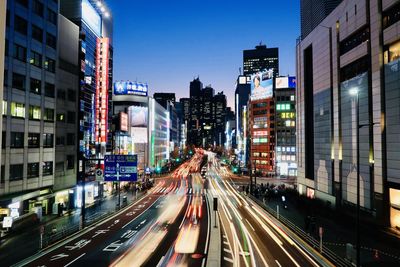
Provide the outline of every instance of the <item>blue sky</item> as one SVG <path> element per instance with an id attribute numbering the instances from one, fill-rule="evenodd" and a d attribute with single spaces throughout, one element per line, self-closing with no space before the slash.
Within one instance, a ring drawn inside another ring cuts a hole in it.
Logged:
<path id="1" fill-rule="evenodd" d="M 234 99 L 234 85 L 242 63 L 242 50 L 253 48 L 261 41 L 269 47 L 280 47 L 280 74 L 295 75 L 295 42 L 300 33 L 299 12 L 299 0 L 257 0 L 251 1 L 223 0 L 109 0 L 107 2 L 112 11 L 114 20 L 114 80 L 135 80 L 149 83 L 150 95 L 156 92 L 176 92 L 177 98 L 189 96 L 189 83 L 197 74 L 205 85 L 211 84 L 216 91 L 224 91 L 228 98 L 228 105 L 233 107 Z"/>

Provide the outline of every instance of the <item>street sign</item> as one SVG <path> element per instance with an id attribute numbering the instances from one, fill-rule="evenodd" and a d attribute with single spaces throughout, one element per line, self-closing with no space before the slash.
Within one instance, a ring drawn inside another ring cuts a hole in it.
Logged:
<path id="1" fill-rule="evenodd" d="M 96 181 L 103 181 L 104 179 L 103 175 L 103 171 L 102 169 L 98 169 L 95 171 L 96 177 Z"/>
<path id="2" fill-rule="evenodd" d="M 40 228 L 40 234 L 44 234 L 44 227 L 43 224 Z"/>
<path id="3" fill-rule="evenodd" d="M 213 202 L 213 210 L 216 211 L 218 210 L 218 199 L 214 197 Z"/>
<path id="4" fill-rule="evenodd" d="M 8 216 L 6 217 L 4 217 L 3 220 L 3 228 L 10 228 L 12 227 L 13 219 L 12 217 Z"/>
<path id="5" fill-rule="evenodd" d="M 106 155 L 104 158 L 104 181 L 137 181 L 137 155 Z"/>

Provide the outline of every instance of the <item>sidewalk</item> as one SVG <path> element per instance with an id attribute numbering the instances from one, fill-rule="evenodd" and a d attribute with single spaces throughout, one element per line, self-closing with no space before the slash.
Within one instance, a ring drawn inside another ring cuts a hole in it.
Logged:
<path id="1" fill-rule="evenodd" d="M 290 194 L 285 194 L 287 205 L 287 210 L 283 207 L 280 193 L 271 196 L 267 200 L 259 197 L 269 209 L 277 210 L 278 205 L 280 216 L 284 217 L 306 232 L 317 240 L 319 240 L 318 228 L 323 226 L 323 241 L 324 245 L 341 257 L 346 258 L 346 243 L 355 243 L 355 231 L 356 227 L 354 218 L 343 213 L 332 209 L 319 207 L 316 205 L 305 205 L 297 196 Z M 381 229 L 376 226 L 361 222 L 361 260 L 362 266 L 400 266 L 400 238 Z"/>
<path id="2" fill-rule="evenodd" d="M 36 224 L 20 233 L 11 234 L 0 240 L 0 258 L 1 266 L 9 266 L 26 258 L 36 253 L 40 250 L 40 229 L 42 225 L 44 228 L 44 239 L 53 242 L 57 241 L 50 238 L 55 234 L 51 232 L 56 229 L 55 233 L 61 234 L 66 229 L 79 229 L 81 217 L 81 209 L 77 209 L 68 214 L 68 213 L 60 217 L 53 215 L 44 216 L 40 224 Z M 115 212 L 118 201 L 118 194 L 105 198 L 101 201 L 91 206 L 86 208 L 86 225 L 91 222 L 99 218 Z M 144 192 L 139 192 L 136 194 L 121 192 L 121 207 L 123 196 L 127 196 L 127 203 L 128 205 L 144 194 Z"/>

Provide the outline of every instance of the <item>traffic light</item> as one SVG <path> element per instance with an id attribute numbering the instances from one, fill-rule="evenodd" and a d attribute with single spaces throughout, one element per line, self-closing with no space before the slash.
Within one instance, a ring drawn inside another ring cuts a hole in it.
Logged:
<path id="1" fill-rule="evenodd" d="M 176 162 L 180 162 L 180 158 L 176 158 L 175 160 Z"/>
<path id="2" fill-rule="evenodd" d="M 156 166 L 156 172 L 159 173 L 160 173 L 161 169 L 162 168 L 158 166 L 157 168 Z"/>

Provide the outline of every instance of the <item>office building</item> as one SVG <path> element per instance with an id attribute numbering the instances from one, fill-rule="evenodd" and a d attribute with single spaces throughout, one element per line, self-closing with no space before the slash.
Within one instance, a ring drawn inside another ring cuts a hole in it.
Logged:
<path id="1" fill-rule="evenodd" d="M 168 104 L 167 103 L 169 102 L 175 105 L 176 101 L 175 93 L 154 93 L 153 98 L 162 106 L 167 109 Z"/>
<path id="2" fill-rule="evenodd" d="M 213 100 L 214 110 L 212 119 L 215 123 L 214 140 L 217 146 L 222 146 L 224 145 L 226 140 L 225 131 L 227 119 L 227 102 L 226 95 L 222 92 L 220 92 L 215 95 Z M 233 114 L 228 114 L 231 115 Z"/>
<path id="3" fill-rule="evenodd" d="M 300 3 L 301 30 L 301 39 L 303 39 L 310 33 L 339 5 L 342 0 L 301 0 Z"/>
<path id="4" fill-rule="evenodd" d="M 0 3 L 0 40 L 6 40 L 5 36 L 6 26 L 6 13 L 7 15 L 6 6 L 6 1 L 4 1 Z M 5 85 L 4 75 L 5 71 L 4 66 L 5 44 L 7 42 L 1 42 L 0 45 L 0 85 Z M 1 188 L 5 186 L 5 176 L 3 168 L 1 169 L 0 188 Z M 3 90 L 0 90 L 0 99 L 3 99 Z M 0 105 L 2 111 L 4 107 L 3 108 L 4 103 L 5 102 L 1 101 Z M 0 119 L 0 130 L 2 130 L 2 116 Z M 2 153 L 0 153 L 0 163 L 2 159 Z M 0 144 L 2 141 L 2 135 L 0 138 Z"/>
<path id="5" fill-rule="evenodd" d="M 297 134 L 297 152 L 298 174 L 297 187 L 300 194 L 328 201 L 338 208 L 351 212 L 359 197 L 362 210 L 367 214 L 369 219 L 396 228 L 400 227 L 400 168 L 400 142 L 398 135 L 400 128 L 399 120 L 400 116 L 399 104 L 400 96 L 400 34 L 397 30 L 400 26 L 400 2 L 391 0 L 379 1 L 343 0 L 314 30 L 297 45 L 297 116 L 296 120 Z M 358 180 L 360 185 L 359 196 L 356 188 Z M 357 172 L 357 165 L 361 171 Z"/>
<path id="6" fill-rule="evenodd" d="M 252 74 L 262 71 L 272 69 L 275 77 L 279 76 L 279 48 L 269 48 L 265 45 L 260 44 L 253 49 L 249 50 L 243 50 L 243 73 L 245 76 L 249 76 Z"/>
<path id="7" fill-rule="evenodd" d="M 201 93 L 203 89 L 203 85 L 198 76 L 197 78 L 190 82 L 190 118 L 188 122 L 188 143 L 197 146 L 202 146 L 202 142 L 201 129 L 200 119 L 201 115 L 201 108 L 202 100 Z"/>
<path id="8" fill-rule="evenodd" d="M 36 211 L 39 215 L 51 213 L 54 200 L 54 196 L 52 192 L 55 181 L 54 173 L 55 153 L 54 138 L 55 134 L 56 86 L 56 72 L 58 61 L 58 50 L 57 46 L 58 30 L 58 3 L 54 1 L 7 1 L 6 32 L 5 40 L 4 77 L 2 120 L 2 157 L 0 191 L 0 208 L 8 208 L 12 217 L 17 217 L 21 214 L 31 211 Z M 3 7 L 5 1 L 1 1 L 0 7 Z M 3 13 L 0 20 L 1 22 L 5 17 Z M 3 26 L 0 33 L 4 30 Z"/>
<path id="9" fill-rule="evenodd" d="M 296 149 L 296 113 L 295 90 L 296 88 L 295 77 L 277 77 L 275 80 L 275 116 L 276 114 L 275 123 L 276 144 L 275 149 L 276 173 L 278 177 L 293 177 L 297 176 Z"/>
<path id="10" fill-rule="evenodd" d="M 83 168 L 78 171 L 79 181 L 84 178 L 88 179 L 87 173 L 92 172 L 98 163 L 97 161 L 91 161 L 90 158 L 101 158 L 105 155 L 109 142 L 111 119 L 110 112 L 112 92 L 113 54 L 112 38 L 113 32 L 113 22 L 110 10 L 106 5 L 105 1 L 97 2 L 86 0 L 60 0 L 60 10 L 61 14 L 73 22 L 79 27 L 80 35 L 79 59 L 80 65 L 80 79 L 78 121 L 78 134 L 79 145 L 78 162 Z"/>

